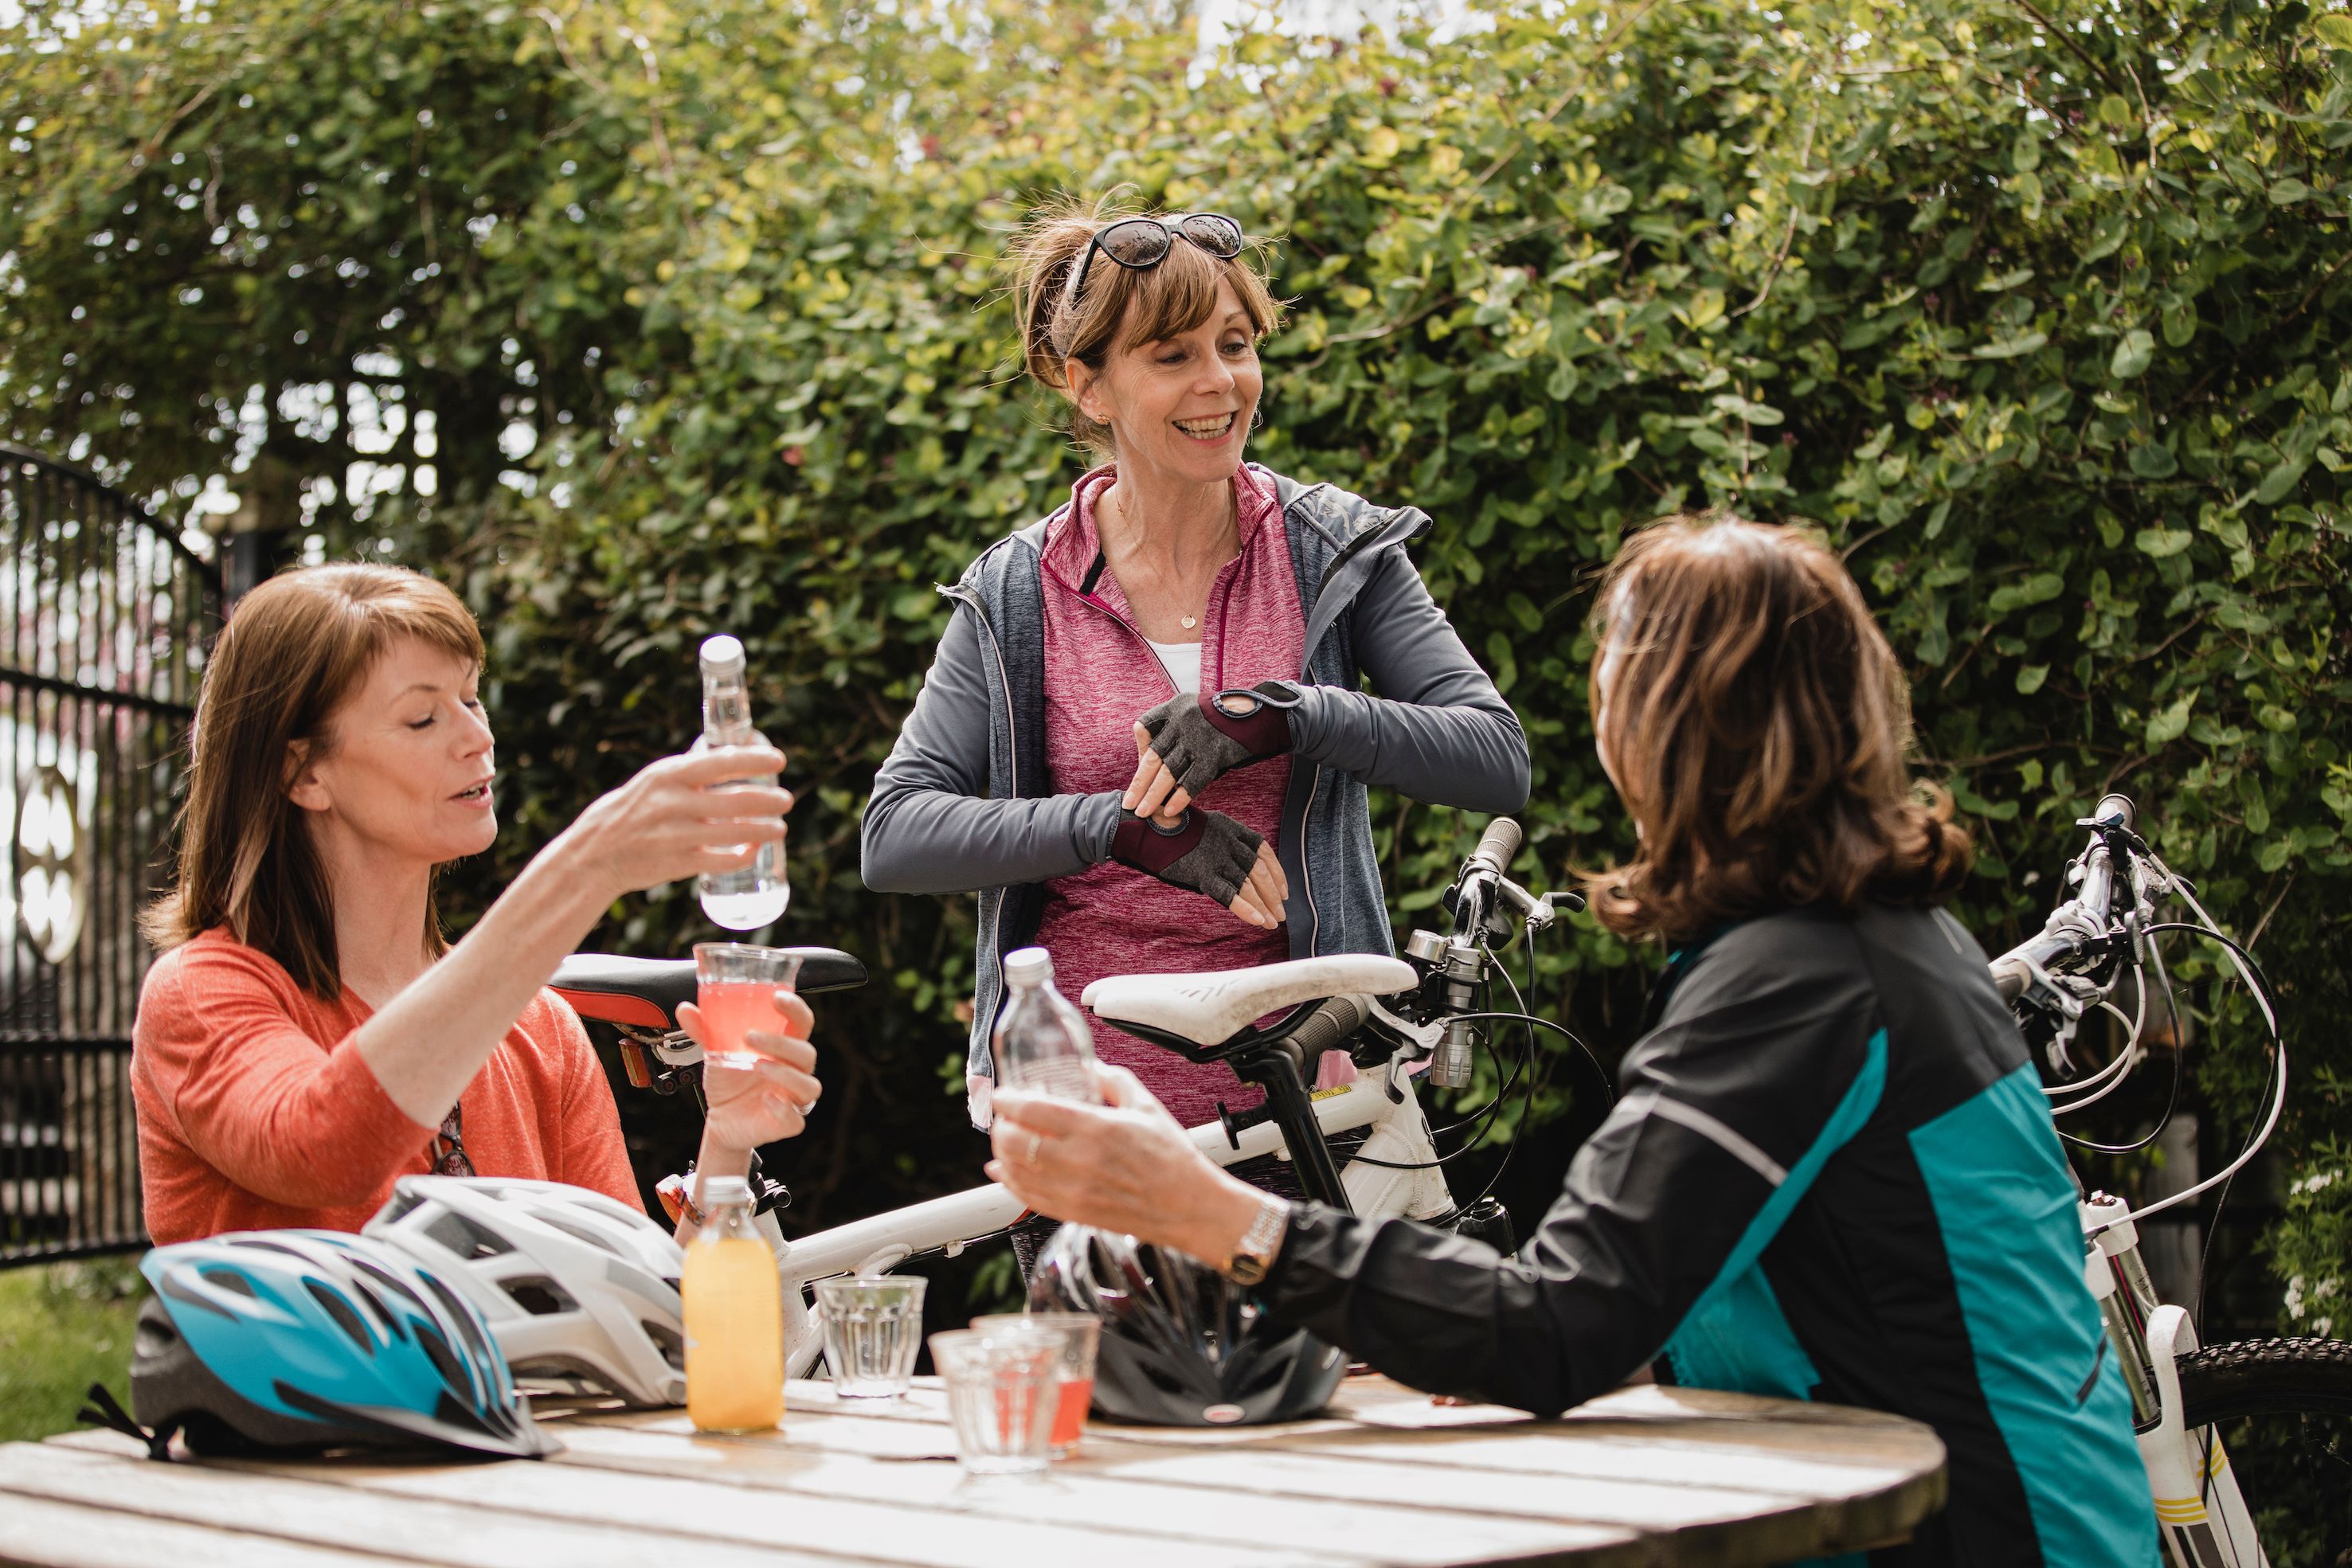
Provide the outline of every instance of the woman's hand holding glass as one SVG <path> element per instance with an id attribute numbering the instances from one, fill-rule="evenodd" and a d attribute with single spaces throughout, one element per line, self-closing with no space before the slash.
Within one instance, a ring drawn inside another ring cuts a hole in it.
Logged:
<path id="1" fill-rule="evenodd" d="M 742 1035 L 741 1047 L 760 1059 L 751 1067 L 706 1068 L 702 1078 L 706 1100 L 705 1143 L 743 1152 L 800 1134 L 823 1089 L 816 1073 L 817 1053 L 808 1039 L 814 1022 L 811 1009 L 794 991 L 779 988 L 774 1001 L 787 1032 L 748 1030 Z M 693 1003 L 680 1005 L 678 1021 L 707 1054 L 723 1048 L 708 1019 Z"/>

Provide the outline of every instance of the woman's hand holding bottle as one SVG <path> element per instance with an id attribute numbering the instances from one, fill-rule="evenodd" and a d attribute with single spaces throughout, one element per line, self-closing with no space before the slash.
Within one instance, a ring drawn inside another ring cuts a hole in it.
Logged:
<path id="1" fill-rule="evenodd" d="M 590 806 L 548 849 L 600 891 L 604 902 L 646 888 L 709 873 L 738 870 L 751 864 L 760 846 L 782 840 L 794 797 L 779 786 L 730 781 L 777 776 L 784 765 L 784 755 L 772 747 L 754 746 L 703 749 L 659 759 Z"/>

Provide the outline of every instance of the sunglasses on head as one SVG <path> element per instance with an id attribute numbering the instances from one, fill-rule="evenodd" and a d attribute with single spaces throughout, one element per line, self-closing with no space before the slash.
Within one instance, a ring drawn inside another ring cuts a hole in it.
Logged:
<path id="1" fill-rule="evenodd" d="M 1092 262 L 1098 251 L 1121 267 L 1133 270 L 1147 270 L 1164 262 L 1178 236 L 1214 257 L 1229 260 L 1240 255 L 1245 242 L 1239 224 L 1221 213 L 1174 214 L 1168 218 L 1135 217 L 1114 222 L 1095 234 L 1065 287 L 1064 307 L 1076 307 Z"/>
<path id="2" fill-rule="evenodd" d="M 432 1172 L 437 1176 L 473 1177 L 478 1174 L 462 1140 L 462 1105 L 453 1105 L 430 1145 L 428 1155 Z"/>

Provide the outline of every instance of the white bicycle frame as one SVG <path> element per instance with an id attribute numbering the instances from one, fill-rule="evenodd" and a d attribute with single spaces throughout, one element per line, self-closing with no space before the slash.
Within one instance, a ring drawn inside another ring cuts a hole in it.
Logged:
<path id="1" fill-rule="evenodd" d="M 793 1239 L 784 1238 L 772 1212 L 758 1216 L 757 1226 L 776 1252 L 786 1303 L 786 1375 L 807 1376 L 822 1352 L 821 1333 L 808 1299 L 810 1286 L 818 1280 L 851 1274 L 886 1272 L 916 1255 L 936 1251 L 953 1257 L 971 1243 L 1003 1234 L 1028 1213 L 1000 1184 L 990 1184 Z M 1352 1212 L 1372 1218 L 1435 1218 L 1454 1207 L 1422 1108 L 1400 1054 L 1384 1066 L 1362 1071 L 1355 1082 L 1314 1095 L 1316 1116 L 1326 1139 L 1364 1128 L 1370 1135 L 1340 1173 Z M 1269 1154 L 1290 1158 L 1279 1128 L 1270 1122 L 1247 1128 L 1230 1140 L 1222 1123 L 1190 1128 L 1192 1143 L 1220 1166 Z M 701 1050 L 681 1033 L 651 1044 L 652 1052 L 672 1068 L 700 1063 Z"/>

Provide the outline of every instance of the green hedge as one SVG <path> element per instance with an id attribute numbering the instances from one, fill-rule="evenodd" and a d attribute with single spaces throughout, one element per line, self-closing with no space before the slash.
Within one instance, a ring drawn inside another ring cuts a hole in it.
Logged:
<path id="1" fill-rule="evenodd" d="M 1591 570 L 1644 517 L 1711 502 L 1820 527 L 1861 578 L 1916 683 L 1923 768 L 1953 787 L 1985 852 L 1962 914 L 1994 947 L 2039 922 L 2081 811 L 2108 788 L 2136 794 L 2163 852 L 2263 956 L 2286 1005 L 2297 1088 L 2277 1146 L 2297 1181 L 2347 1165 L 2346 869 L 2352 864 L 2345 464 L 2352 451 L 2352 300 L 2344 150 L 2352 141 L 2352 17 L 2242 0 L 2157 0 L 2078 26 L 1992 2 L 1504 5 L 1491 32 L 1327 44 L 1252 36 L 1217 63 L 1093 5 L 963 5 L 940 17 L 719 0 L 653 21 L 491 5 L 249 3 L 217 24 L 89 28 L 49 53 L 0 42 L 14 122 L 0 229 L 13 328 L 0 366 L 10 434 L 90 455 L 159 493 L 230 466 L 248 387 L 354 383 L 438 415 L 436 495 L 327 499 L 312 521 L 329 549 L 389 548 L 463 580 L 494 638 L 497 712 L 522 799 L 500 870 L 645 756 L 690 733 L 692 645 L 718 628 L 745 634 L 800 786 L 792 935 L 861 951 L 889 984 L 832 1015 L 844 1115 L 802 1155 L 811 1190 L 856 1207 L 969 1175 L 943 1082 L 969 979 L 967 907 L 864 894 L 854 871 L 856 812 L 944 620 L 932 585 L 1059 495 L 1078 467 L 1015 371 L 998 251 L 1040 195 L 1132 183 L 1150 202 L 1223 208 L 1267 236 L 1293 323 L 1271 347 L 1263 462 L 1433 514 L 1423 573 L 1528 721 L 1536 751 L 1529 839 L 1547 881 L 1621 849 L 1624 827 L 1589 750 L 1582 625 Z M 1542 960 L 1569 1015 L 1621 1044 L 1643 957 L 1587 925 Z M 2182 951 L 2208 1028 L 2197 1081 L 2229 1128 L 2246 1126 L 2263 1071 L 2244 1004 Z M 1423 908 L 1480 824 L 1392 800 L 1376 808 L 1402 921 Z M 2305 1190 L 2272 1240 L 2307 1316 L 2345 1280 L 2345 1181 Z M 351 434 L 286 415 L 247 430 L 241 488 L 279 495 L 352 459 Z M 689 939 L 691 904 L 673 894 L 616 909 L 611 940 L 652 951 Z M 536 442 L 520 462 L 497 446 L 510 421 Z"/>

